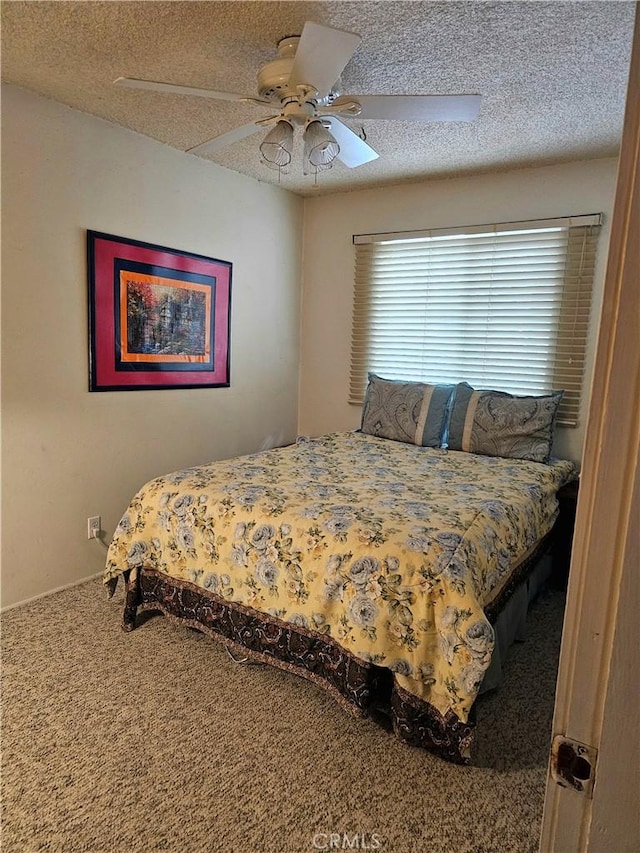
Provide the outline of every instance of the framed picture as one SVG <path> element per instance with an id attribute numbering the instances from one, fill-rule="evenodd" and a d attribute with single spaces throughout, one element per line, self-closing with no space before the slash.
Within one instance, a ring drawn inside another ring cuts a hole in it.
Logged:
<path id="1" fill-rule="evenodd" d="M 230 383 L 230 317 L 232 264 L 225 261 L 89 230 L 87 236 L 89 287 L 90 391 L 141 390 L 210 387 L 227 387 Z"/>

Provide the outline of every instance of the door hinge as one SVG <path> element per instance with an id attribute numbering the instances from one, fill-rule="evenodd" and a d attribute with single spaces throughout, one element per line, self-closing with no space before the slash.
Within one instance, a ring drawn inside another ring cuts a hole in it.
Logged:
<path id="1" fill-rule="evenodd" d="M 556 735 L 552 741 L 550 767 L 552 779 L 561 786 L 571 788 L 591 798 L 593 789 L 597 756 L 597 749 L 569 738 L 564 735 Z"/>

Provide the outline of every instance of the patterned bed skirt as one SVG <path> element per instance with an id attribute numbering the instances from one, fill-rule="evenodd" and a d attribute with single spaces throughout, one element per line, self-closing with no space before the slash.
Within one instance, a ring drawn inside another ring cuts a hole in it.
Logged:
<path id="1" fill-rule="evenodd" d="M 397 736 L 411 745 L 424 748 L 447 760 L 460 764 L 469 764 L 475 726 L 473 722 L 463 723 L 450 711 L 444 717 L 431 705 L 414 696 L 396 684 L 391 671 L 356 658 L 327 635 L 320 635 L 239 604 L 229 602 L 202 588 L 152 569 L 140 569 L 134 579 L 126 574 L 126 596 L 123 623 L 124 631 L 134 630 L 137 612 L 160 611 L 171 618 L 220 640 L 233 651 L 260 662 L 278 667 L 309 679 L 329 692 L 347 710 L 357 716 L 370 716 L 376 719 L 381 712 L 389 717 Z"/>
<path id="2" fill-rule="evenodd" d="M 462 723 L 451 710 L 443 716 L 436 708 L 405 690 L 396 683 L 393 673 L 386 668 L 360 660 L 327 635 L 321 635 L 237 603 L 230 602 L 190 582 L 176 579 L 157 570 L 143 568 L 135 572 L 125 572 L 126 590 L 123 624 L 125 632 L 135 629 L 137 614 L 146 611 L 160 611 L 170 618 L 222 641 L 228 648 L 253 660 L 272 665 L 309 679 L 329 692 L 346 709 L 357 716 L 379 718 L 381 713 L 390 720 L 394 731 L 399 738 L 411 745 L 426 749 L 444 759 L 459 764 L 469 764 L 475 732 L 475 706 L 467 723 Z M 548 547 L 548 536 L 515 571 L 508 586 L 485 612 L 492 623 L 513 592 L 526 578 Z"/>

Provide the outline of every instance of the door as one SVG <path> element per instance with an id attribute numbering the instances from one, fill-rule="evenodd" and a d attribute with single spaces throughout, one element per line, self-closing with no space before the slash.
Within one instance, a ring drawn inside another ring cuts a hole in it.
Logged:
<path id="1" fill-rule="evenodd" d="M 637 688 L 640 672 L 639 647 L 640 504 L 638 471 L 640 446 L 640 14 L 636 5 L 635 33 L 601 320 L 589 412 L 554 713 L 553 732 L 597 749 L 593 798 L 548 779 L 540 850 L 544 853 L 570 853 L 587 850 L 596 853 L 634 853 L 640 852 L 639 783 L 640 753 Z"/>

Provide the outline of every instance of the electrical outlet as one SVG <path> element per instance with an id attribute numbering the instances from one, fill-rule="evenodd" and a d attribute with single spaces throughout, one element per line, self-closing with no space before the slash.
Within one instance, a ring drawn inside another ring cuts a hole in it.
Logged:
<path id="1" fill-rule="evenodd" d="M 90 540 L 99 538 L 101 530 L 101 518 L 102 517 L 98 516 L 88 518 L 87 523 L 87 538 Z"/>

